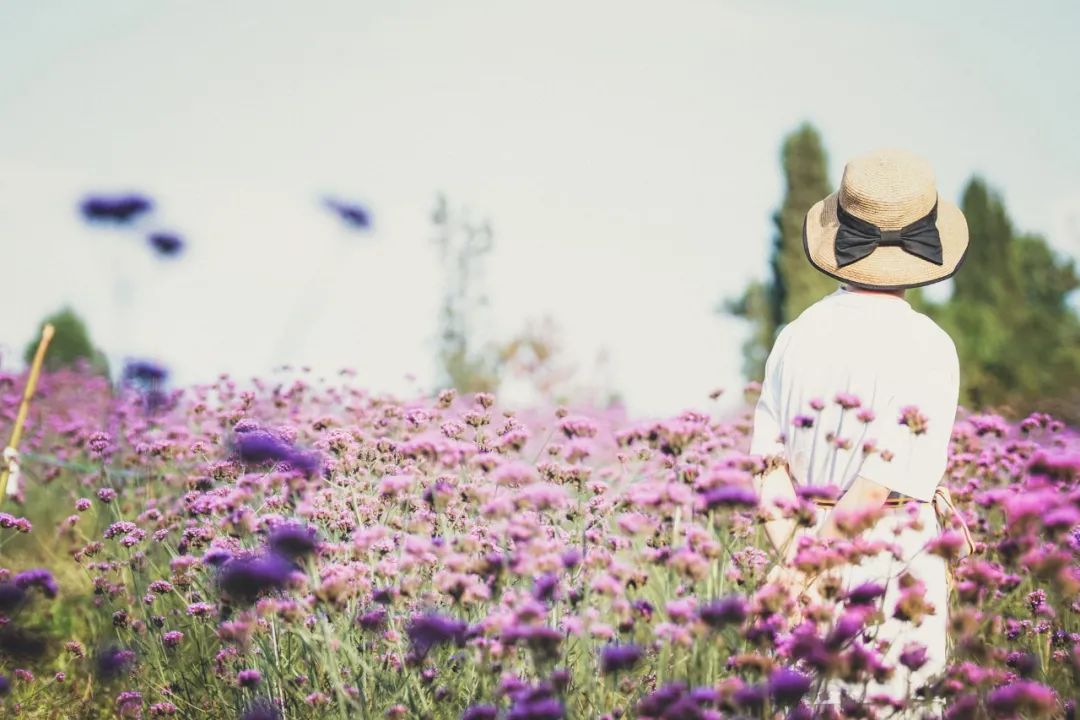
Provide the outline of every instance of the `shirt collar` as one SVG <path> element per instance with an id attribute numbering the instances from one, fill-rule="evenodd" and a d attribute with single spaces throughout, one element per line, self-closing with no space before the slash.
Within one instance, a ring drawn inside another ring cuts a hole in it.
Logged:
<path id="1" fill-rule="evenodd" d="M 907 299 L 890 293 L 849 290 L 840 285 L 829 297 L 835 298 L 844 300 L 848 302 L 857 303 L 869 302 L 870 303 L 886 303 L 891 306 L 895 306 L 901 308 L 911 308 L 910 304 Z"/>

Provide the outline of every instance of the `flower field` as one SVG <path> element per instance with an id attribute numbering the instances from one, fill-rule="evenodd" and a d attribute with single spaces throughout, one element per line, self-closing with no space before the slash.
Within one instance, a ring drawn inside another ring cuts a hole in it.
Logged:
<path id="1" fill-rule="evenodd" d="M 747 455 L 748 412 L 726 419 L 690 412 L 662 421 L 637 422 L 614 411 L 502 408 L 491 395 L 398 399 L 355 388 L 351 379 L 233 382 L 164 393 L 148 365 L 116 391 L 103 379 L 69 370 L 43 376 L 22 444 L 21 504 L 7 501 L 0 516 L 0 716 L 35 718 L 437 718 L 556 720 L 561 718 L 894 717 L 942 706 L 954 718 L 1075 717 L 1080 671 L 1080 446 L 1076 432 L 1041 414 L 1014 424 L 992 415 L 967 415 L 955 425 L 947 484 L 976 541 L 977 552 L 956 562 L 950 608 L 884 607 L 881 588 L 824 586 L 813 598 L 767 578 L 776 562 L 761 521 L 782 512 L 810 524 L 817 508 L 808 492 L 785 508 L 762 507 L 750 482 L 763 460 Z M 953 649 L 947 672 L 903 699 L 863 691 L 869 682 L 921 666 L 920 647 L 906 647 L 898 665 L 886 664 L 873 630 L 889 616 L 917 625 L 925 613 L 948 611 Z M 849 541 L 801 545 L 794 565 L 808 576 L 875 552 L 853 534 Z M 0 375 L 0 429 L 6 432 L 15 416 L 24 378 Z M 849 688 L 840 707 L 817 707 L 812 699 L 835 679 Z M 959 533 L 949 528 L 927 552 L 956 557 Z"/>

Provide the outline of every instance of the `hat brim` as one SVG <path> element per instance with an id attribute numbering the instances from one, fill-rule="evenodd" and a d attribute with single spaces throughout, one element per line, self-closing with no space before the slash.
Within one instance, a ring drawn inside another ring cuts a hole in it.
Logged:
<path id="1" fill-rule="evenodd" d="M 940 266 L 911 254 L 896 246 L 878 247 L 868 256 L 842 268 L 837 267 L 835 256 L 835 240 L 839 227 L 837 216 L 838 194 L 834 192 L 810 208 L 803 222 L 803 247 L 809 261 L 817 269 L 830 277 L 862 287 L 885 290 L 896 290 L 924 286 L 949 278 L 957 271 L 966 255 L 969 239 L 967 223 L 960 209 L 953 204 L 939 198 L 936 224 L 941 239 L 943 262 Z"/>

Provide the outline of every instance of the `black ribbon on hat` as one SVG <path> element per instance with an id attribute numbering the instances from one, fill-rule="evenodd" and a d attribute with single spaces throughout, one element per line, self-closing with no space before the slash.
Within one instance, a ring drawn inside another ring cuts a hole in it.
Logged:
<path id="1" fill-rule="evenodd" d="M 942 243 L 936 223 L 938 206 L 937 201 L 928 214 L 898 230 L 884 230 L 847 212 L 841 205 L 837 197 L 837 213 L 839 227 L 835 240 L 835 256 L 837 268 L 842 268 L 860 260 L 871 254 L 877 247 L 898 246 L 908 253 L 937 265 L 943 265 Z"/>

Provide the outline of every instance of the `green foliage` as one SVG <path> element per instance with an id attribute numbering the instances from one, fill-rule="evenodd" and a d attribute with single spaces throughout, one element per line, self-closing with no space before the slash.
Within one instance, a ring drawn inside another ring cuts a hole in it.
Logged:
<path id="1" fill-rule="evenodd" d="M 962 362 L 962 404 L 977 408 L 996 408 L 1009 414 L 1024 414 L 1038 409 L 1074 422 L 1080 418 L 1080 317 L 1067 304 L 1068 295 L 1080 286 L 1074 262 L 1058 257 L 1041 237 L 1017 232 L 1008 216 L 1002 198 L 980 178 L 972 178 L 963 194 L 962 203 L 972 239 L 964 265 L 955 277 L 953 295 L 947 303 L 926 306 L 926 311 L 953 336 Z"/>
<path id="2" fill-rule="evenodd" d="M 41 322 L 38 332 L 25 348 L 24 359 L 28 366 L 32 361 L 38 346 L 42 330 L 46 324 L 52 324 L 55 330 L 55 334 L 49 346 L 44 362 L 44 369 L 51 371 L 71 366 L 81 359 L 87 361 L 94 370 L 101 374 L 108 375 L 108 363 L 104 354 L 92 344 L 84 322 L 69 306 L 48 316 Z"/>
<path id="3" fill-rule="evenodd" d="M 802 228 L 805 215 L 812 205 L 832 192 L 827 175 L 827 159 L 818 131 L 807 122 L 786 137 L 781 154 L 785 183 L 785 198 L 773 218 L 776 230 L 770 260 L 770 277 L 765 281 L 753 281 L 740 297 L 724 304 L 726 311 L 749 320 L 753 326 L 752 335 L 743 346 L 745 375 L 758 379 L 763 373 L 765 360 L 776 334 L 782 326 L 799 315 L 804 309 L 834 289 L 836 281 L 820 273 L 807 262 L 803 248 Z"/>

